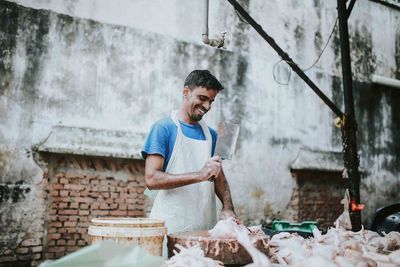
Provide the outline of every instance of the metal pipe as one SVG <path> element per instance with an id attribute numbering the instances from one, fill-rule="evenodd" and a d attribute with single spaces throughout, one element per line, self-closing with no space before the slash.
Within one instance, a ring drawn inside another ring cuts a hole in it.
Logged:
<path id="1" fill-rule="evenodd" d="M 344 97 L 345 115 L 344 122 L 342 127 L 344 158 L 344 163 L 348 176 L 348 184 L 351 202 L 355 207 L 360 204 L 360 175 L 358 171 L 358 166 L 359 162 L 357 148 L 357 140 L 356 136 L 357 126 L 354 114 L 354 104 L 352 82 L 352 77 L 350 51 L 348 28 L 347 18 L 349 14 L 346 5 L 346 0 L 337 0 L 338 13 L 341 55 Z M 361 229 L 361 211 L 358 209 L 354 209 L 352 205 L 350 208 L 350 217 L 353 231 L 357 231 Z"/>
<path id="2" fill-rule="evenodd" d="M 381 85 L 395 88 L 400 89 L 400 80 L 395 79 L 386 77 L 373 74 L 371 77 L 371 82 L 377 84 Z"/>
<path id="3" fill-rule="evenodd" d="M 209 32 L 208 23 L 209 5 L 209 0 L 204 0 L 203 13 L 203 24 L 202 35 L 202 39 L 205 44 L 209 44 L 209 37 L 208 39 Z"/>
<path id="4" fill-rule="evenodd" d="M 210 46 L 219 48 L 223 47 L 225 38 L 226 31 L 221 33 L 219 38 L 215 39 L 209 39 L 209 30 L 208 26 L 209 10 L 209 0 L 204 0 L 203 5 L 204 3 L 203 10 L 203 16 L 204 22 L 203 20 L 202 39 L 203 43 L 206 44 L 210 45 Z"/>

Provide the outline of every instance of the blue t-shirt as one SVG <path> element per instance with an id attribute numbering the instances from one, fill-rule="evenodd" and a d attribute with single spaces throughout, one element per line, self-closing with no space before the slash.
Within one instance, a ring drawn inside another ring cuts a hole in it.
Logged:
<path id="1" fill-rule="evenodd" d="M 165 160 L 164 161 L 163 170 L 165 171 L 167 165 L 172 154 L 173 149 L 175 142 L 177 134 L 177 127 L 171 118 L 167 117 L 156 122 L 152 127 L 148 136 L 147 137 L 144 149 L 141 153 L 145 160 L 148 154 L 157 154 L 163 156 Z M 200 124 L 193 125 L 189 124 L 179 121 L 182 131 L 185 136 L 189 138 L 200 140 L 206 140 L 206 138 Z M 214 154 L 217 136 L 216 131 L 210 127 L 209 127 L 212 139 L 212 154 L 210 157 Z"/>

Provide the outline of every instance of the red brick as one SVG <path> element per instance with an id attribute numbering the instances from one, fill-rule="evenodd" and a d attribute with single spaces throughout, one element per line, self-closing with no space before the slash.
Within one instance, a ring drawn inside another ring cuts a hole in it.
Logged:
<path id="1" fill-rule="evenodd" d="M 88 244 L 83 240 L 78 240 L 78 246 L 83 247 L 81 246 L 85 246 Z"/>
<path id="2" fill-rule="evenodd" d="M 92 220 L 88 217 L 90 216 L 81 216 L 80 215 L 79 222 L 84 222 Z"/>
<path id="3" fill-rule="evenodd" d="M 52 223 L 51 221 L 49 225 L 52 227 L 61 227 L 62 225 L 62 223 L 57 221 L 52 221 Z"/>
<path id="4" fill-rule="evenodd" d="M 41 258 L 41 253 L 36 253 L 32 255 L 31 258 L 31 259 L 36 260 L 40 260 Z M 33 263 L 31 263 L 31 266 L 36 266 L 38 265 L 33 265 Z"/>
<path id="5" fill-rule="evenodd" d="M 68 207 L 68 203 L 66 202 L 61 202 L 60 204 L 59 202 L 59 207 L 60 209 L 64 209 Z"/>
<path id="6" fill-rule="evenodd" d="M 58 173 L 54 176 L 57 178 L 61 178 L 65 176 L 65 173 L 63 172 L 59 172 L 61 173 Z"/>
<path id="7" fill-rule="evenodd" d="M 127 189 L 126 184 L 122 185 L 121 183 L 117 189 L 117 192 L 123 193 L 127 193 L 128 191 L 128 187 Z M 122 187 L 123 186 L 125 187 Z"/>
<path id="8" fill-rule="evenodd" d="M 56 247 L 50 247 L 48 248 L 48 252 L 64 252 L 66 250 L 64 246 L 58 246 Z"/>
<path id="9" fill-rule="evenodd" d="M 91 214 L 95 216 L 104 216 L 109 215 L 109 211 L 107 210 L 93 210 Z"/>
<path id="10" fill-rule="evenodd" d="M 74 252 L 80 249 L 80 247 L 76 246 L 68 246 L 67 249 L 68 252 Z"/>
<path id="11" fill-rule="evenodd" d="M 144 212 L 143 211 L 139 211 L 135 210 L 137 211 L 128 211 L 127 214 L 129 216 L 138 217 L 142 217 L 144 216 Z"/>
<path id="12" fill-rule="evenodd" d="M 64 222 L 64 227 L 75 227 L 77 223 L 78 222 L 66 221 L 68 222 Z"/>
<path id="13" fill-rule="evenodd" d="M 25 247 L 20 247 L 16 248 L 15 252 L 18 254 L 27 254 L 29 252 L 29 248 Z"/>
<path id="14" fill-rule="evenodd" d="M 117 198 L 113 200 L 115 201 L 113 202 L 117 203 L 122 204 L 120 203 L 125 203 L 125 199 L 121 198 Z"/>
<path id="15" fill-rule="evenodd" d="M 119 204 L 119 205 L 118 209 L 121 210 L 127 210 L 127 205 L 125 204 Z"/>
<path id="16" fill-rule="evenodd" d="M 73 202 L 75 203 L 70 203 L 70 206 L 69 207 L 73 209 L 78 209 L 79 207 L 79 203 Z"/>
<path id="17" fill-rule="evenodd" d="M 53 227 L 48 229 L 48 233 L 57 233 L 58 231 L 56 230 L 58 229 Z"/>
<path id="18" fill-rule="evenodd" d="M 58 240 L 57 240 L 56 244 L 60 246 L 63 245 L 61 246 L 66 245 L 66 241 L 62 239 Z"/>
<path id="19" fill-rule="evenodd" d="M 108 192 L 102 192 L 101 195 L 103 198 L 109 198 L 110 197 L 110 193 Z"/>
<path id="20" fill-rule="evenodd" d="M 67 189 L 68 189 L 72 191 L 80 191 L 84 190 L 85 187 L 83 185 L 77 184 L 67 184 L 69 185 L 65 185 L 64 188 Z"/>
<path id="21" fill-rule="evenodd" d="M 91 225 L 91 222 L 80 222 L 79 225 L 79 227 L 82 227 L 86 229 Z"/>
<path id="22" fill-rule="evenodd" d="M 68 240 L 67 242 L 67 246 L 75 246 L 76 244 L 76 240 Z"/>
<path id="23" fill-rule="evenodd" d="M 31 249 L 33 253 L 40 252 L 44 251 L 43 250 L 43 246 L 34 246 L 36 247 L 32 247 Z"/>
<path id="24" fill-rule="evenodd" d="M 71 221 L 78 221 L 79 216 L 68 216 L 68 220 Z"/>
<path id="25" fill-rule="evenodd" d="M 87 204 L 82 203 L 79 205 L 79 209 L 84 210 L 88 209 L 89 207 L 89 205 Z"/>
<path id="26" fill-rule="evenodd" d="M 80 191 L 80 195 L 81 197 L 85 197 L 89 196 L 89 191 L 85 190 L 84 191 Z"/>
<path id="27" fill-rule="evenodd" d="M 69 180 L 63 177 L 59 179 L 59 183 L 62 184 L 68 184 L 69 182 Z"/>
<path id="28" fill-rule="evenodd" d="M 90 184 L 93 185 L 99 185 L 99 181 L 96 179 L 92 179 L 91 181 L 90 179 Z"/>
<path id="29" fill-rule="evenodd" d="M 54 190 L 59 190 L 64 188 L 63 184 L 55 183 L 51 185 L 51 189 Z"/>
<path id="30" fill-rule="evenodd" d="M 81 192 L 75 191 L 70 191 L 70 194 L 68 194 L 72 197 L 77 197 L 81 196 L 80 193 Z"/>
<path id="31" fill-rule="evenodd" d="M 110 210 L 110 215 L 115 216 L 126 216 L 128 214 L 127 211 L 115 210 L 111 211 Z"/>
<path id="32" fill-rule="evenodd" d="M 59 213 L 61 215 L 76 215 L 78 214 L 78 210 L 71 210 L 67 209 L 69 210 L 60 210 Z"/>
<path id="33" fill-rule="evenodd" d="M 96 202 L 97 203 L 92 203 L 90 206 L 91 209 L 94 210 L 99 209 L 100 205 L 100 203 Z"/>
<path id="34" fill-rule="evenodd" d="M 66 228 L 62 228 L 66 230 L 66 235 L 65 233 L 63 237 L 67 239 L 75 239 L 77 238 L 73 235 L 76 234 L 76 229 L 74 228 L 68 227 L 64 227 Z"/>
<path id="35" fill-rule="evenodd" d="M 92 199 L 88 197 L 77 197 L 73 199 L 75 201 L 73 202 L 86 203 L 91 203 L 92 201 Z"/>
<path id="36" fill-rule="evenodd" d="M 108 205 L 105 203 L 101 203 L 100 206 L 100 210 L 108 210 L 109 209 L 109 205 Z"/>
<path id="37" fill-rule="evenodd" d="M 51 233 L 53 234 L 49 234 L 48 237 L 50 239 L 56 240 L 60 239 L 61 235 L 60 233 Z"/>
<path id="38" fill-rule="evenodd" d="M 54 197 L 58 197 L 59 195 L 59 190 L 52 190 L 50 193 L 51 196 Z"/>
<path id="39" fill-rule="evenodd" d="M 87 227 L 84 227 L 79 224 L 80 227 L 78 228 L 76 228 L 76 232 L 82 235 L 87 234 L 88 230 Z"/>
<path id="40" fill-rule="evenodd" d="M 89 192 L 88 195 L 90 197 L 95 198 L 99 197 L 100 194 L 97 192 Z"/>
<path id="41" fill-rule="evenodd" d="M 79 215 L 81 216 L 85 216 L 90 214 L 88 210 L 79 210 Z"/>
<path id="42" fill-rule="evenodd" d="M 117 209 L 118 208 L 118 204 L 114 203 L 113 203 L 109 205 L 109 208 L 113 210 L 113 209 Z"/>

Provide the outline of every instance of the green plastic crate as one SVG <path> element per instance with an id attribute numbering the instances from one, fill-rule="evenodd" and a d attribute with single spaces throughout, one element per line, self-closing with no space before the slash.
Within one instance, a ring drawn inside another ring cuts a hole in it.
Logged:
<path id="1" fill-rule="evenodd" d="M 309 233 L 312 233 L 313 229 L 317 227 L 317 222 L 315 221 L 304 221 L 300 223 L 295 223 L 287 221 L 273 221 L 272 226 L 272 230 L 277 231 L 297 231 Z"/>

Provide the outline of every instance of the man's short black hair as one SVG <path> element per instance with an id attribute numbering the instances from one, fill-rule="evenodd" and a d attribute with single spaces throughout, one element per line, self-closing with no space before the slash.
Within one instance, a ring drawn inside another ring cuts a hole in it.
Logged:
<path id="1" fill-rule="evenodd" d="M 188 86 L 191 90 L 195 88 L 196 87 L 204 87 L 208 89 L 213 89 L 219 91 L 225 88 L 222 85 L 215 76 L 211 74 L 208 70 L 194 70 L 189 74 L 185 80 L 184 85 L 184 86 Z"/>

